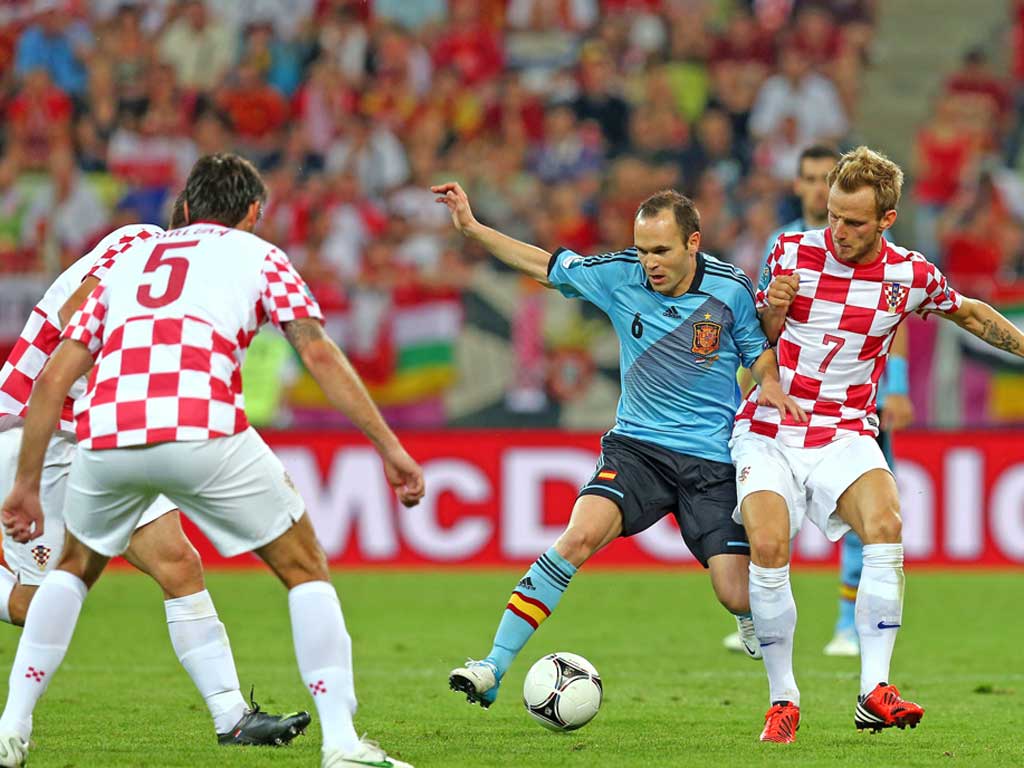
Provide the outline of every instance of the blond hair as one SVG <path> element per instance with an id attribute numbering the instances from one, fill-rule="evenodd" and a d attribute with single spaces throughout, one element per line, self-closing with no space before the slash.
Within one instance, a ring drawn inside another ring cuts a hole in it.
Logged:
<path id="1" fill-rule="evenodd" d="M 903 172 L 897 164 L 884 155 L 865 146 L 860 146 L 855 149 L 842 155 L 838 162 L 828 174 L 827 181 L 830 187 L 836 183 L 843 192 L 852 193 L 866 186 L 871 187 L 875 194 L 877 215 L 881 218 L 887 211 L 896 209 L 899 203 L 904 176 Z"/>

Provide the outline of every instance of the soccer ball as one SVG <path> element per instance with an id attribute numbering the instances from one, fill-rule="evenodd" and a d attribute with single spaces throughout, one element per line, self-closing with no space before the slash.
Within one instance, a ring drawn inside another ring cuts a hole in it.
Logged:
<path id="1" fill-rule="evenodd" d="M 603 689 L 600 677 L 594 666 L 581 656 L 571 653 L 559 652 L 546 655 L 535 663 L 526 674 L 523 694 L 525 706 L 530 715 L 543 726 L 553 731 L 571 731 L 582 727 L 596 715 L 603 699 Z"/>

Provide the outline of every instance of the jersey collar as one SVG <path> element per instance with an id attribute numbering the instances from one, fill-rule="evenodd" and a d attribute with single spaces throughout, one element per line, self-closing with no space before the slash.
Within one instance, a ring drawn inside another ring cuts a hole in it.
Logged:
<path id="1" fill-rule="evenodd" d="M 703 253 L 698 250 L 695 260 L 695 273 L 688 289 L 684 295 L 701 293 L 700 289 L 705 271 L 705 258 Z M 674 300 L 682 297 L 673 297 L 663 296 L 655 291 L 649 280 L 645 275 L 644 286 L 651 292 L 667 300 Z"/>

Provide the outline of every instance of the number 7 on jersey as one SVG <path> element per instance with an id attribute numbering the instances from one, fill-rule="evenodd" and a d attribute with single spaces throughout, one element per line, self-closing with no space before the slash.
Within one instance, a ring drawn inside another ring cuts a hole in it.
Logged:
<path id="1" fill-rule="evenodd" d="M 819 372 L 825 372 L 831 362 L 845 344 L 846 339 L 830 334 L 825 334 L 823 338 L 823 343 L 827 345 L 834 345 L 834 347 L 827 353 L 818 369 Z"/>
<path id="2" fill-rule="evenodd" d="M 166 288 L 162 294 L 154 296 L 153 291 L 153 283 L 142 283 L 138 289 L 137 300 L 140 305 L 151 309 L 166 306 L 179 298 L 182 293 L 190 262 L 181 256 L 166 255 L 169 250 L 192 248 L 199 244 L 197 240 L 174 243 L 162 243 L 155 246 L 143 270 L 144 274 L 155 273 L 160 267 L 167 267 L 171 270 L 167 278 Z"/>

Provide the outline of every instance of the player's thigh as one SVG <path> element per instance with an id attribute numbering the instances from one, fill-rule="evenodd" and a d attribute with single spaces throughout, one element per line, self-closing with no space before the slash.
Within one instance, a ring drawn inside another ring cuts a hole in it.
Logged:
<path id="1" fill-rule="evenodd" d="M 88 549 L 108 558 L 118 556 L 126 550 L 140 519 L 158 495 L 151 488 L 144 454 L 147 449 L 112 449 L 108 450 L 79 450 L 70 472 L 64 508 L 64 520 L 67 531 Z"/>
<path id="2" fill-rule="evenodd" d="M 825 447 L 806 451 L 824 452 L 822 458 L 812 467 L 807 479 L 807 488 L 809 496 L 808 515 L 831 541 L 837 541 L 851 528 L 867 543 L 875 543 L 894 534 L 898 536 L 899 518 L 898 496 L 895 481 L 888 464 L 876 441 L 872 437 L 859 435 L 837 441 Z"/>
<path id="3" fill-rule="evenodd" d="M 848 488 L 844 491 L 838 500 L 836 514 L 851 527 L 864 544 L 885 543 L 897 543 L 901 541 L 902 526 L 896 482 L 891 473 L 881 469 L 871 469 L 862 475 Z"/>
<path id="4" fill-rule="evenodd" d="M 788 561 L 788 541 L 799 532 L 806 514 L 806 501 L 804 492 L 791 459 L 775 440 L 747 432 L 733 440 L 732 455 L 736 471 L 737 507 L 732 519 L 743 524 L 751 545 L 752 558 L 759 564 L 763 564 L 755 553 L 769 548 L 774 550 L 773 559 L 782 552 Z"/>
<path id="5" fill-rule="evenodd" d="M 288 531 L 305 513 L 303 502 L 280 461 L 253 429 L 232 436 L 202 441 L 163 444 L 146 449 L 151 475 L 160 491 L 184 511 L 223 556 L 230 557 L 262 548 Z"/>
<path id="6" fill-rule="evenodd" d="M 733 516 L 737 506 L 737 496 L 734 467 L 731 463 L 717 462 L 695 457 L 679 456 L 675 458 L 677 467 L 678 482 L 675 514 L 684 542 L 701 564 L 708 569 L 710 558 L 721 555 L 749 557 L 750 547 L 746 532 L 741 524 L 735 521 Z"/>
<path id="7" fill-rule="evenodd" d="M 40 498 L 44 514 L 43 534 L 27 543 L 19 543 L 3 533 L 3 555 L 9 569 L 17 575 L 20 584 L 38 586 L 46 574 L 55 567 L 61 556 L 65 539 L 63 516 L 68 477 L 75 447 L 61 439 L 53 439 L 47 451 L 40 481 Z M 5 498 L 13 485 L 21 442 L 22 430 L 18 428 L 0 433 L 0 494 Z"/>

